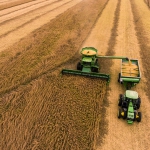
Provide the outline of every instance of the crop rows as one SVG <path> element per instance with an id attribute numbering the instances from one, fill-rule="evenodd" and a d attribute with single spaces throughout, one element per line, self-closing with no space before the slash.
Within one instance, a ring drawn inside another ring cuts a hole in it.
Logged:
<path id="1" fill-rule="evenodd" d="M 3 128 L 2 135 L 4 143 L 3 144 L 3 148 L 15 147 L 28 149 L 35 147 L 39 149 L 44 149 L 48 148 L 55 149 L 86 149 L 92 149 L 94 140 L 94 136 L 95 132 L 103 132 L 96 128 L 99 123 L 102 105 L 104 97 L 106 90 L 106 82 L 100 79 L 96 79 L 76 76 L 65 75 L 61 77 L 53 75 L 48 75 L 43 78 L 29 86 L 25 89 L 18 92 L 14 92 L 8 97 L 2 97 L 6 100 L 2 107 L 6 109 L 4 115 L 2 119 L 2 126 L 11 131 L 9 132 Z"/>

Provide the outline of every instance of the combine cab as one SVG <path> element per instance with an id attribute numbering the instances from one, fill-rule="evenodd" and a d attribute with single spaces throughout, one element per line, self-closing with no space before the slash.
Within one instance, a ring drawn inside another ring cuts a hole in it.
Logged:
<path id="1" fill-rule="evenodd" d="M 108 83 L 110 80 L 110 75 L 101 73 L 99 73 L 99 71 L 98 58 L 102 58 L 119 59 L 128 59 L 125 57 L 107 56 L 98 56 L 97 53 L 97 49 L 96 49 L 93 47 L 86 47 L 81 50 L 82 58 L 80 61 L 81 62 L 78 62 L 77 66 L 77 70 L 64 69 L 62 70 L 62 74 L 70 74 L 86 76 L 88 77 L 101 78 L 105 79 Z"/>
<path id="2" fill-rule="evenodd" d="M 77 70 L 64 69 L 62 70 L 62 74 L 69 74 L 80 75 L 90 77 L 98 78 L 102 78 L 107 80 L 108 83 L 110 79 L 110 76 L 106 74 L 99 73 L 99 69 L 98 60 L 96 56 L 97 52 L 97 50 L 95 48 L 91 47 L 86 47 L 81 50 L 82 58 L 80 61 L 81 62 L 78 62 L 77 66 Z"/>

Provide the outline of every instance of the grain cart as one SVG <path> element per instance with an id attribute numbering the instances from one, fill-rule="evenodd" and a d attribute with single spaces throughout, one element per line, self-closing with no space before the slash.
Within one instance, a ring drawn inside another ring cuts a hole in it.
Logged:
<path id="1" fill-rule="evenodd" d="M 136 119 L 139 123 L 141 120 L 141 112 L 138 112 L 139 107 L 140 109 L 141 100 L 136 91 L 132 91 L 131 88 L 132 87 L 139 83 L 141 78 L 140 69 L 139 65 L 138 60 L 133 60 L 135 59 L 128 60 L 122 59 L 121 68 L 121 73 L 119 73 L 118 82 L 124 85 L 126 89 L 126 91 L 124 95 L 121 94 L 119 97 L 118 106 L 122 107 L 118 109 L 118 118 L 128 119 L 127 120 L 127 122 L 130 124 L 132 124 Z"/>
<path id="2" fill-rule="evenodd" d="M 131 89 L 131 87 L 132 87 L 139 83 L 141 78 L 141 76 L 139 64 L 138 60 L 130 59 L 132 60 L 122 59 L 121 68 L 121 73 L 119 73 L 118 82 L 122 84 L 127 88 L 125 89 Z"/>
<path id="3" fill-rule="evenodd" d="M 135 121 L 140 122 L 141 120 L 141 112 L 138 112 L 138 110 L 140 107 L 141 101 L 140 97 L 139 97 L 137 92 L 130 90 L 126 90 L 125 94 L 123 96 L 122 93 L 119 97 L 118 106 L 120 106 L 119 110 L 118 111 L 118 118 L 120 118 L 127 119 L 127 123 L 130 124 L 132 124 L 134 120 Z"/>
<path id="4" fill-rule="evenodd" d="M 98 56 L 97 53 L 97 49 L 96 49 L 93 47 L 84 47 L 86 48 L 82 48 L 81 52 L 82 56 L 82 58 L 79 63 L 78 61 L 77 68 L 77 70 L 65 69 L 62 70 L 62 74 L 70 74 L 86 76 L 90 77 L 101 78 L 106 79 L 108 83 L 110 80 L 110 75 L 101 73 L 99 73 L 99 71 L 98 58 L 102 58 L 117 59 L 127 59 L 126 57 L 118 56 Z"/>

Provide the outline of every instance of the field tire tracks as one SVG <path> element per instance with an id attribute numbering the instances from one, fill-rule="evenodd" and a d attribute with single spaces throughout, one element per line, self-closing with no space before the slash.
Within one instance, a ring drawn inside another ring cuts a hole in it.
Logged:
<path id="1" fill-rule="evenodd" d="M 22 28 L 26 25 L 27 25 L 41 17 L 59 8 L 60 8 L 65 5 L 71 2 L 72 1 L 74 0 L 70 0 L 70 1 L 63 4 L 64 5 L 58 6 L 58 7 L 53 9 L 49 11 L 44 13 L 44 14 L 38 16 L 30 20 L 23 24 L 12 30 L 7 32 L 7 33 L 0 35 L 0 38 L 2 38 L 15 31 Z M 7 22 L 8 21 L 1 23 L 0 24 L 1 25 Z M 19 16 L 17 17 L 16 18 L 17 18 L 21 17 Z M 14 19 L 15 18 L 12 19 L 13 21 Z M 45 7 L 44 5 L 43 7 Z M 61 1 L 62 1 L 63 0 L 61 0 Z M 54 1 L 54 3 L 55 3 L 55 2 Z M 23 15 L 24 15 L 24 14 L 23 13 Z M 9 21 L 10 21 L 10 20 L 9 19 Z"/>
<path id="2" fill-rule="evenodd" d="M 29 13 L 33 12 L 37 10 L 51 5 L 57 3 L 61 1 L 64 1 L 62 0 L 58 0 L 54 2 L 53 2 L 48 5 L 45 5 L 41 7 L 30 11 L 23 14 L 10 19 L 2 22 L 1 21 L 0 25 L 2 25 L 11 21 L 15 19 L 17 19 Z M 54 8 L 54 9 L 47 12 L 46 12 L 38 17 L 36 18 L 38 18 L 45 15 L 50 12 L 55 10 L 55 9 L 59 8 L 64 5 L 74 0 L 69 0 L 71 1 L 67 2 L 64 4 L 56 8 Z"/>

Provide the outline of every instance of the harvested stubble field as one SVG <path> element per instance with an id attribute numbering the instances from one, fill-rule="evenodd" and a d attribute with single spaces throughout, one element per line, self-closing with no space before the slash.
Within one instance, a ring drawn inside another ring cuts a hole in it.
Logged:
<path id="1" fill-rule="evenodd" d="M 19 0 L 15 0 L 13 1 L 9 2 L 11 1 L 3 1 L 1 2 L 0 0 L 0 10 L 6 9 L 12 7 L 17 6 L 21 4 L 22 4 L 33 1 L 35 0 L 25 0 L 23 1 Z"/>
<path id="2" fill-rule="evenodd" d="M 0 123 L 1 127 L 0 130 L 2 138 L 1 143 L 1 149 L 11 150 L 20 149 L 52 149 L 56 150 L 61 149 L 72 149 L 76 150 L 93 149 L 97 141 L 101 141 L 102 137 L 105 133 L 105 127 L 102 126 L 105 122 L 100 115 L 104 115 L 105 109 L 100 106 L 105 102 L 104 100 L 106 89 L 106 82 L 100 79 L 92 79 L 75 76 L 60 76 L 61 69 L 67 66 L 71 66 L 70 63 L 74 64 L 75 67 L 80 57 L 79 50 L 81 46 L 93 27 L 97 19 L 101 14 L 107 3 L 107 0 L 90 1 L 83 0 L 80 4 L 68 10 L 64 13 L 58 16 L 49 23 L 22 39 L 17 43 L 5 51 L 1 52 L 0 59 L 0 67 L 1 71 L 0 76 Z"/>

